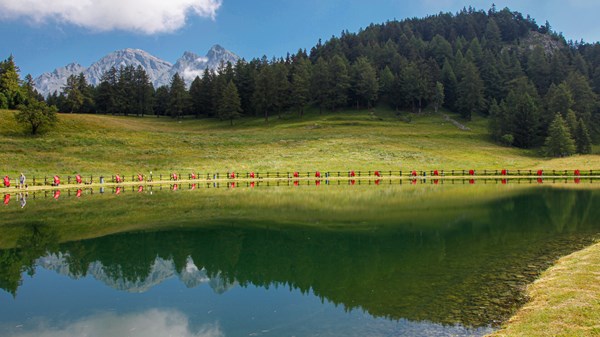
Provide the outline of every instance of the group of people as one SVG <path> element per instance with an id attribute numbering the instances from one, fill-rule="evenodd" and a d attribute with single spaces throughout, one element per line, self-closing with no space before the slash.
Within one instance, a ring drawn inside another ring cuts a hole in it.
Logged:
<path id="1" fill-rule="evenodd" d="M 17 188 L 22 189 L 27 188 L 28 186 L 26 183 L 26 178 L 24 174 L 22 173 L 21 173 L 18 179 L 18 184 Z M 6 175 L 5 177 L 4 175 L 3 181 L 4 187 L 10 187 L 11 184 L 10 179 L 8 175 Z"/>

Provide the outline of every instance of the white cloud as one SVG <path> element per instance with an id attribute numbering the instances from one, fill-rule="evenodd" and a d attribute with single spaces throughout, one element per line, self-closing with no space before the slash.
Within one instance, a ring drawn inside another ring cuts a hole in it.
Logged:
<path id="1" fill-rule="evenodd" d="M 167 32 L 172 32 L 184 26 L 188 15 L 194 15 L 214 19 L 217 11 L 221 7 L 222 0 L 70 0 L 0 0 L 0 17 L 5 19 L 20 18 L 27 18 L 36 23 L 42 23 L 53 20 L 64 23 L 72 24 L 94 30 L 101 31 L 119 30 L 132 31 L 148 34 Z"/>
<path id="2" fill-rule="evenodd" d="M 164 310 L 150 310 L 146 312 L 118 316 L 113 313 L 108 313 L 93 315 L 59 328 L 50 326 L 46 324 L 41 325 L 31 330 L 9 334 L 10 337 L 91 337 L 116 336 L 141 337 L 160 337 L 167 336 L 190 337 L 224 337 L 223 333 L 220 329 L 218 325 L 207 325 L 203 327 L 198 331 L 190 331 L 188 318 L 184 315 L 176 311 Z"/>

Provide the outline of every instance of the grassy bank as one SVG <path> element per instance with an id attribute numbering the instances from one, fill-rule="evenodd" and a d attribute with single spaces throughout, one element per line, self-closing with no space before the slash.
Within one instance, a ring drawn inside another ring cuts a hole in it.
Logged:
<path id="1" fill-rule="evenodd" d="M 508 322 L 506 327 L 492 336 L 496 337 L 505 336 L 600 336 L 600 242 L 592 246 L 562 258 L 536 281 L 527 288 L 531 301 L 527 304 Z"/>
<path id="2" fill-rule="evenodd" d="M 486 128 L 487 120 L 478 117 L 467 124 L 471 131 L 463 131 L 437 114 L 411 115 L 411 122 L 399 117 L 392 111 L 379 109 L 375 112 L 361 111 L 346 111 L 321 115 L 315 112 L 307 114 L 303 119 L 288 115 L 281 119 L 274 117 L 267 124 L 260 118 L 240 119 L 232 128 L 229 123 L 210 119 L 186 119 L 179 121 L 168 118 L 148 117 L 144 118 L 95 115 L 61 114 L 57 125 L 42 136 L 31 137 L 25 134 L 15 122 L 10 111 L 0 111 L 0 173 L 14 175 L 22 171 L 27 175 L 77 174 L 109 175 L 117 173 L 128 175 L 153 171 L 165 174 L 175 171 L 185 174 L 190 172 L 265 171 L 364 170 L 501 169 L 587 169 L 600 167 L 600 155 L 578 156 L 559 159 L 542 158 L 536 150 L 524 150 L 499 146 L 489 141 Z"/>

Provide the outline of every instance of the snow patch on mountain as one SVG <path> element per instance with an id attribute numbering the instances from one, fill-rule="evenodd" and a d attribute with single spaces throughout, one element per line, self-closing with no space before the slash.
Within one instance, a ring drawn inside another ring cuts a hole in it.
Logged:
<path id="1" fill-rule="evenodd" d="M 34 87 L 45 97 L 55 92 L 62 92 L 69 76 L 83 73 L 89 84 L 96 86 L 101 82 L 102 75 L 112 67 L 117 68 L 131 66 L 144 68 L 155 88 L 165 85 L 169 85 L 174 74 L 178 73 L 184 80 L 188 86 L 197 76 L 201 77 L 205 69 L 217 70 L 221 63 L 225 64 L 228 62 L 235 63 L 241 58 L 217 44 L 212 47 L 204 57 L 188 51 L 173 64 L 152 55 L 140 49 L 126 49 L 113 52 L 105 56 L 87 68 L 75 63 L 57 69 L 50 73 L 45 73 L 34 79 Z"/>

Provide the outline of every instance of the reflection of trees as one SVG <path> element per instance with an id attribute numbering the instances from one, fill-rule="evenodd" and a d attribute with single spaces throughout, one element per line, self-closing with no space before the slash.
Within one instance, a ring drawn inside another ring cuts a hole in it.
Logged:
<path id="1" fill-rule="evenodd" d="M 17 248 L 13 249 L 0 251 L 0 287 L 15 296 L 19 285 L 21 284 L 21 276 L 23 272 L 27 272 L 32 277 L 35 273 L 35 263 L 37 259 L 50 253 L 58 251 L 58 234 L 55 229 L 44 224 L 34 223 L 27 226 L 25 233 L 18 239 Z"/>
<path id="2" fill-rule="evenodd" d="M 376 316 L 396 319 L 425 320 L 447 324 L 461 323 L 468 326 L 482 326 L 505 319 L 524 299 L 520 297 L 518 289 L 531 280 L 557 256 L 573 250 L 573 242 L 599 232 L 598 224 L 600 197 L 598 192 L 557 190 L 529 190 L 521 194 L 491 202 L 472 216 L 467 213 L 462 217 L 442 223 L 431 223 L 431 219 L 440 219 L 433 209 L 424 210 L 420 222 L 408 224 L 399 219 L 397 226 L 385 226 L 376 230 L 331 230 L 308 227 L 286 227 L 273 223 L 250 224 L 246 222 L 221 227 L 174 231 L 123 234 L 60 245 L 60 250 L 67 253 L 70 272 L 84 276 L 92 262 L 101 262 L 110 278 L 134 281 L 147 279 L 156 258 L 173 259 L 178 271 L 183 270 L 190 255 L 198 268 L 204 267 L 212 277 L 218 274 L 226 281 L 258 286 L 287 285 L 305 292 L 310 291 L 347 309 L 361 308 Z M 3 251 L 0 256 L 1 261 L 14 259 L 14 251 Z M 569 214 L 560 218 L 559 226 L 551 221 L 558 214 Z M 2 282 L 12 283 L 15 291 L 17 284 L 2 275 Z M 22 264 L 13 274 L 25 270 Z M 31 264 L 31 257 L 20 261 Z"/>

